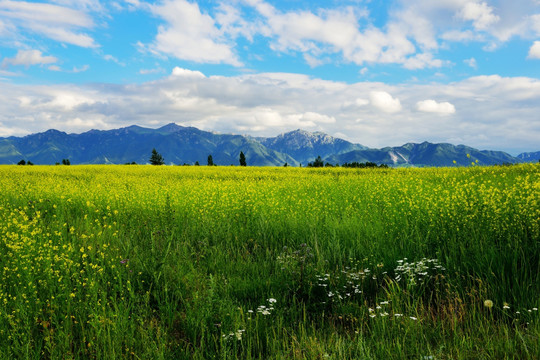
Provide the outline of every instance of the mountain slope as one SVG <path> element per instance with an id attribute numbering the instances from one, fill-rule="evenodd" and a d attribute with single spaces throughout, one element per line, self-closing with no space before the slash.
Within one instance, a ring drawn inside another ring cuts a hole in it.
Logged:
<path id="1" fill-rule="evenodd" d="M 298 165 L 297 161 L 288 155 L 267 148 L 257 141 L 240 135 L 222 135 L 204 131 L 191 127 L 183 127 L 172 123 L 158 129 L 149 129 L 137 126 L 105 131 L 93 130 L 80 134 L 68 134 L 54 130 L 18 138 L 13 137 L 0 140 L 0 163 L 16 163 L 23 158 L 37 164 L 53 164 L 69 157 L 72 164 L 119 164 L 133 162 L 144 164 L 148 162 L 152 149 L 156 148 L 163 156 L 167 164 L 193 164 L 198 161 L 202 165 L 206 165 L 208 155 L 212 155 L 214 162 L 219 165 L 238 165 L 239 152 L 244 151 L 248 165 L 269 166 L 281 166 L 286 162 L 292 165 Z"/>
<path id="2" fill-rule="evenodd" d="M 288 154 L 298 161 L 304 164 L 314 160 L 318 156 L 324 158 L 333 155 L 337 155 L 356 150 L 364 150 L 368 148 L 358 144 L 354 144 L 344 140 L 336 138 L 320 132 L 311 133 L 303 130 L 298 130 L 293 131 L 282 134 L 276 137 L 266 138 L 258 138 L 259 141 L 268 148 L 272 149 L 279 152 Z"/>
<path id="3" fill-rule="evenodd" d="M 337 163 L 342 164 L 346 162 L 374 162 L 379 164 L 396 165 L 423 166 L 453 166 L 457 165 L 464 166 L 471 165 L 472 162 L 479 165 L 491 165 L 507 163 L 515 163 L 520 162 L 520 160 L 504 152 L 497 151 L 479 150 L 463 145 L 455 145 L 444 143 L 436 144 L 425 142 L 420 144 L 410 143 L 397 147 L 389 147 L 378 149 L 358 150 L 339 155 L 330 156 L 325 160 L 331 163 Z"/>
<path id="4" fill-rule="evenodd" d="M 163 156 L 166 164 L 207 164 L 208 155 L 212 155 L 214 163 L 218 165 L 239 165 L 239 154 L 243 151 L 249 166 L 281 166 L 286 163 L 292 166 L 305 165 L 319 156 L 331 164 L 339 164 L 354 162 L 371 162 L 393 166 L 466 166 L 471 164 L 488 165 L 529 161 L 538 161 L 540 153 L 524 153 L 517 158 L 503 152 L 497 151 L 478 150 L 464 145 L 421 143 L 409 143 L 402 146 L 372 149 L 318 132 L 312 133 L 302 130 L 291 131 L 275 137 L 264 138 L 208 132 L 192 127 L 184 127 L 172 123 L 156 129 L 133 126 L 111 130 L 93 130 L 80 134 L 68 134 L 64 132 L 53 130 L 21 137 L 0 138 L 0 164 L 15 164 L 23 159 L 31 161 L 36 164 L 54 164 L 68 158 L 72 164 L 120 164 L 134 162 L 141 164 L 148 163 L 153 147 Z"/>
<path id="5" fill-rule="evenodd" d="M 540 151 L 536 152 L 528 152 L 519 154 L 517 157 L 523 161 L 528 162 L 536 162 L 540 161 Z"/>

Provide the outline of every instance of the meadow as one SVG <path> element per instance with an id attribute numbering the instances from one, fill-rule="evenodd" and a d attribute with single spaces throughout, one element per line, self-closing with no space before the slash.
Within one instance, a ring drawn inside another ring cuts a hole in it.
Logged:
<path id="1" fill-rule="evenodd" d="M 120 166 L 0 166 L 0 359 L 539 359 L 540 348 L 540 164 L 525 164 L 517 166 L 452 168 L 388 169 Z"/>

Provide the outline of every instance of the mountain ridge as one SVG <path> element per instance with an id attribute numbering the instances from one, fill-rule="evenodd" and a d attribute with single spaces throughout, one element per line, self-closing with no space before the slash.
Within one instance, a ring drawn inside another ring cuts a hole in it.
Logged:
<path id="1" fill-rule="evenodd" d="M 245 154 L 248 165 L 260 166 L 305 165 L 319 156 L 326 162 L 333 164 L 340 164 L 354 162 L 372 162 L 394 166 L 448 166 L 477 164 L 486 165 L 535 161 L 540 157 L 540 152 L 523 153 L 515 157 L 502 151 L 480 150 L 464 145 L 455 145 L 447 143 L 407 143 L 401 146 L 387 147 L 375 149 L 334 137 L 322 132 L 311 132 L 299 129 L 283 133 L 273 137 L 254 137 L 246 135 L 222 134 L 201 130 L 192 126 L 184 127 L 173 122 L 156 129 L 148 128 L 135 125 L 109 130 L 100 130 L 94 129 L 78 134 L 71 134 L 55 129 L 19 137 L 0 138 L 0 164 L 16 164 L 22 159 L 38 164 L 54 164 L 68 158 L 72 164 L 121 164 L 134 162 L 142 164 L 148 163 L 151 151 L 154 147 L 162 154 L 167 164 L 206 164 L 208 155 L 212 155 L 214 163 L 221 165 L 238 165 L 238 156 L 241 151 Z"/>

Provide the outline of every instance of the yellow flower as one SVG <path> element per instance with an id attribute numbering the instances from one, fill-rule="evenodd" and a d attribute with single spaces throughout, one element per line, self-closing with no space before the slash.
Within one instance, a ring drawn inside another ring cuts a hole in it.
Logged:
<path id="1" fill-rule="evenodd" d="M 493 306 L 493 301 L 488 299 L 489 300 L 485 300 L 484 302 L 484 306 L 488 308 L 492 308 Z"/>

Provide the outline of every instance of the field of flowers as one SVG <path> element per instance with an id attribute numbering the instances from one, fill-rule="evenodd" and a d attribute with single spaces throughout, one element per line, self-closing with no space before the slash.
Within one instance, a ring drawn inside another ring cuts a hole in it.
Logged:
<path id="1" fill-rule="evenodd" d="M 499 167 L 395 169 L 109 166 L 0 166 L 0 359 L 120 359 L 475 359 L 539 359 L 540 346 L 540 164 Z"/>

